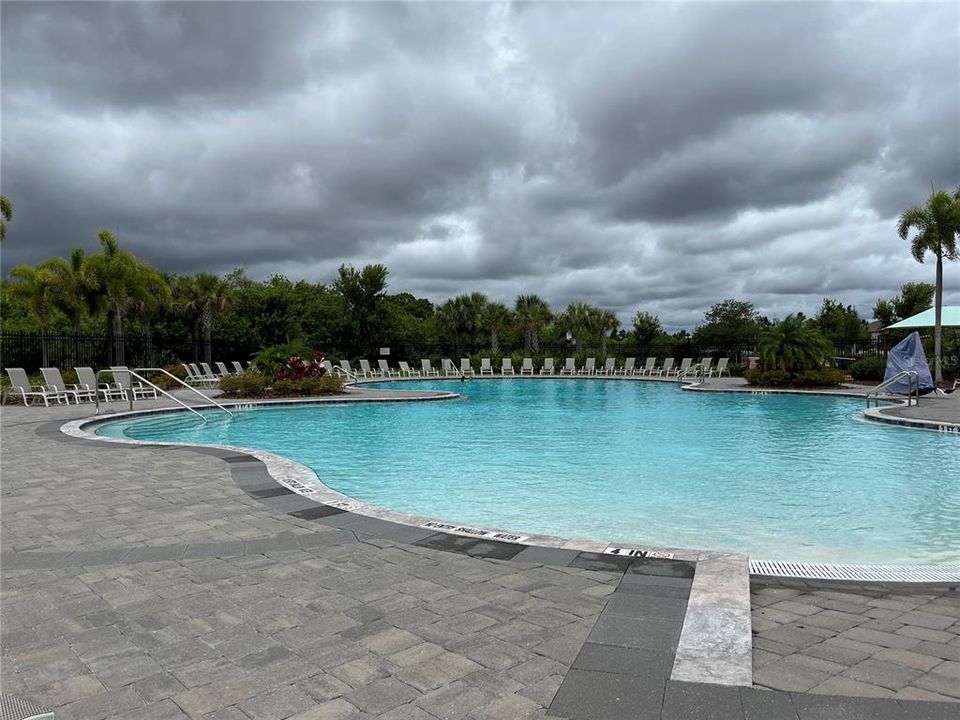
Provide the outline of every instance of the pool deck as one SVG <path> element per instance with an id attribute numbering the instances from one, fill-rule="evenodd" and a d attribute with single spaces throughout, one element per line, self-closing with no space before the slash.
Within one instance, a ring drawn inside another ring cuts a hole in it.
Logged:
<path id="1" fill-rule="evenodd" d="M 303 501 L 271 480 L 260 461 L 237 453 L 209 449 L 122 445 L 67 437 L 58 431 L 61 423 L 92 414 L 90 407 L 3 408 L 1 553 L 2 689 L 57 710 L 57 718 L 109 719 L 204 718 L 223 720 L 342 718 L 406 719 L 497 718 L 791 720 L 960 718 L 960 690 L 960 599 L 948 587 L 884 587 L 834 583 L 748 583 L 743 556 L 705 552 L 694 560 L 618 557 L 569 548 L 537 548 L 426 531 Z M 151 400 L 136 407 L 162 407 Z"/>

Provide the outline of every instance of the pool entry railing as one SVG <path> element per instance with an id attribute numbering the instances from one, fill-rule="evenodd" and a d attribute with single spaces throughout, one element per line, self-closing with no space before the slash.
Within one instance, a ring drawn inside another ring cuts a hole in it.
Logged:
<path id="1" fill-rule="evenodd" d="M 133 383 L 133 379 L 149 387 L 154 391 L 163 395 L 182 407 L 197 415 L 206 423 L 207 417 L 196 410 L 193 406 L 189 405 L 144 377 L 142 373 L 151 372 L 158 372 L 171 379 L 183 387 L 202 398 L 205 404 L 223 411 L 228 415 L 233 416 L 232 412 L 222 405 L 166 370 L 158 367 L 149 367 L 132 370 L 125 368 L 112 368 L 101 370 L 96 373 L 97 381 L 103 373 L 110 373 L 114 376 L 125 373 L 128 379 L 128 387 L 119 386 L 121 390 L 127 394 L 131 412 L 134 408 L 134 401 L 137 393 Z M 100 413 L 100 406 L 99 393 L 95 393 L 96 414 Z"/>
<path id="2" fill-rule="evenodd" d="M 911 406 L 911 399 L 913 399 L 913 403 L 919 405 L 919 375 L 917 371 L 909 370 L 903 370 L 890 378 L 885 380 L 869 391 L 866 395 L 867 408 L 871 407 L 871 400 L 874 400 L 878 407 L 881 399 L 887 399 L 898 394 L 892 393 L 883 393 L 884 390 L 905 379 L 907 380 L 907 406 Z"/>
<path id="3" fill-rule="evenodd" d="M 702 364 L 699 363 L 692 365 L 686 370 L 677 374 L 677 379 L 678 385 L 682 385 L 685 383 L 705 382 L 707 377 L 703 370 Z"/>
<path id="4" fill-rule="evenodd" d="M 352 372 L 346 369 L 338 364 L 331 365 L 332 369 L 337 375 L 342 376 L 346 376 L 351 382 L 356 383 L 358 379 L 358 373 Z"/>

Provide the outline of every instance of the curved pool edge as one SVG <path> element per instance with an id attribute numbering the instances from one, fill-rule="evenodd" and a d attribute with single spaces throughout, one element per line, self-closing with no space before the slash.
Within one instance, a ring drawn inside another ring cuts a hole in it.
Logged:
<path id="1" fill-rule="evenodd" d="M 257 449 L 226 445 L 132 440 L 127 438 L 108 438 L 90 431 L 100 425 L 131 417 L 188 412 L 179 408 L 159 408 L 91 417 L 70 421 L 60 426 L 61 433 L 74 438 L 120 444 L 196 449 L 215 449 L 246 455 L 262 462 L 270 479 L 285 490 L 340 511 L 405 527 L 463 538 L 546 549 L 594 553 L 616 557 L 642 557 L 697 561 L 706 550 L 664 547 L 646 543 L 616 542 L 579 538 L 565 538 L 493 528 L 404 513 L 353 498 L 327 486 L 312 468 L 283 456 Z M 896 584 L 945 584 L 960 583 L 960 564 L 919 565 L 840 564 L 789 562 L 750 559 L 750 576 L 817 581 Z M 409 402 L 460 399 L 457 393 L 400 391 L 404 395 L 321 398 L 285 400 L 243 401 L 223 404 L 229 409 L 246 410 L 259 407 L 377 402 Z"/>

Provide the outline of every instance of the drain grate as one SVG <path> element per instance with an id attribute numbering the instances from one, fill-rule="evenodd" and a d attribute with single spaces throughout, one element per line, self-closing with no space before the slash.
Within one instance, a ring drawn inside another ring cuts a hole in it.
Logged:
<path id="1" fill-rule="evenodd" d="M 960 565 L 941 565 L 937 566 L 923 565 L 900 566 L 896 565 L 842 565 L 750 560 L 750 575 L 826 580 L 844 580 L 874 582 L 949 583 L 960 583 Z"/>

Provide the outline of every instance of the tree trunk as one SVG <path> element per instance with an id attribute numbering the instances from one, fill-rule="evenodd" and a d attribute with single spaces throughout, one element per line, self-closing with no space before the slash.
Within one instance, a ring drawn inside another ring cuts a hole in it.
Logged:
<path id="1" fill-rule="evenodd" d="M 934 354 L 934 362 L 935 372 L 934 377 L 935 383 L 942 383 L 942 370 L 941 366 L 942 352 L 941 344 L 942 342 L 942 324 L 941 326 L 942 304 L 943 274 L 942 265 L 942 254 L 937 254 L 935 300 Z"/>
<path id="2" fill-rule="evenodd" d="M 48 343 L 47 332 L 46 328 L 41 328 L 41 345 L 42 363 L 42 367 L 49 367 L 48 358 Z"/>
<path id="3" fill-rule="evenodd" d="M 114 323 L 113 331 L 114 337 L 115 349 L 114 353 L 115 357 L 115 364 L 120 365 L 125 365 L 123 329 L 123 318 L 121 308 L 116 308 L 113 319 Z"/>
<path id="4" fill-rule="evenodd" d="M 107 362 L 108 366 L 115 364 L 115 349 L 113 337 L 114 317 L 114 312 L 112 309 L 108 309 L 106 315 L 106 327 L 105 336 L 107 356 Z"/>
<path id="5" fill-rule="evenodd" d="M 491 343 L 491 351 L 495 353 L 499 351 L 499 338 L 498 331 L 495 327 L 491 331 L 491 335 L 490 339 Z"/>
<path id="6" fill-rule="evenodd" d="M 606 347 L 607 337 L 605 333 L 602 333 L 600 337 L 600 349 L 602 355 L 606 356 Z"/>
<path id="7" fill-rule="evenodd" d="M 212 316 L 210 312 L 205 312 L 203 318 L 204 355 L 204 361 L 209 364 L 212 362 Z"/>
<path id="8" fill-rule="evenodd" d="M 531 343 L 532 349 L 535 354 L 539 354 L 539 338 L 537 330 L 534 328 L 531 332 Z"/>

